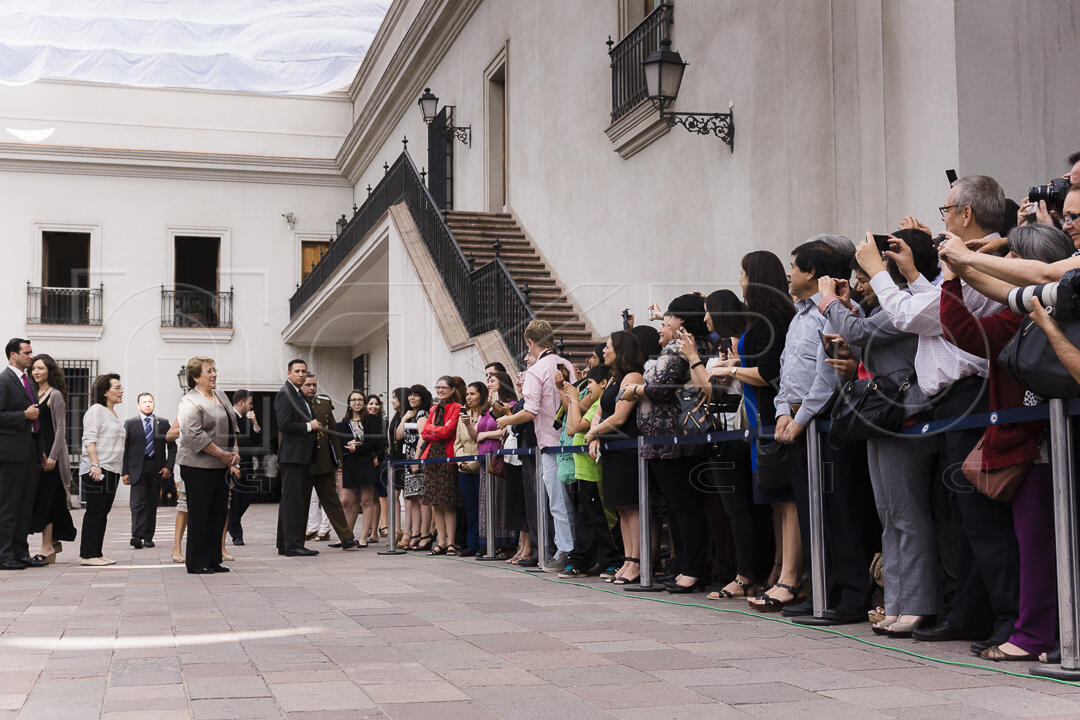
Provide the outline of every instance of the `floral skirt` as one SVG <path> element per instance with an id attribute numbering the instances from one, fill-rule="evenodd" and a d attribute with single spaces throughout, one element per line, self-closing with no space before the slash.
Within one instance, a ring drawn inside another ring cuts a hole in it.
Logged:
<path id="1" fill-rule="evenodd" d="M 462 500 L 457 475 L 457 466 L 453 464 L 432 464 L 423 466 L 424 477 L 423 486 L 423 503 L 432 507 L 441 509 L 462 506 Z"/>

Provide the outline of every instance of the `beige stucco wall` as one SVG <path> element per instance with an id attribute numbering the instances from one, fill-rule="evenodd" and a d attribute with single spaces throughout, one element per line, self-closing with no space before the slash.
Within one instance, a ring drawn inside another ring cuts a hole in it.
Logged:
<path id="1" fill-rule="evenodd" d="M 480 5 L 440 63 L 425 80 L 445 104 L 456 104 L 459 124 L 472 124 L 473 147 L 455 146 L 455 206 L 459 209 L 486 209 L 484 67 L 507 45 L 509 205 L 601 333 L 616 327 L 620 308 L 629 306 L 641 313 L 650 299 L 665 303 L 675 292 L 735 285 L 740 255 L 752 249 L 769 248 L 786 260 L 793 245 L 817 232 L 840 232 L 853 237 L 893 228 L 903 215 L 914 214 L 940 228 L 936 210 L 947 190 L 944 169 L 1000 175 L 1010 196 L 1020 197 L 1030 181 L 1061 169 L 1061 157 L 1074 149 L 1080 128 L 1065 98 L 1078 96 L 1080 54 L 1076 52 L 1076 5 L 1068 0 L 1025 3 L 997 0 L 795 0 L 767 4 L 742 0 L 675 0 L 674 46 L 689 63 L 676 110 L 724 111 L 735 101 L 736 138 L 734 155 L 717 139 L 694 136 L 677 127 L 628 161 L 618 157 L 604 133 L 610 109 L 610 73 L 604 40 L 617 34 L 616 0 L 571 4 L 572 12 L 525 0 L 489 0 Z M 359 199 L 401 149 L 403 134 L 418 165 L 426 164 L 426 132 L 413 99 L 357 185 Z M 411 0 L 402 7 L 403 16 L 415 16 L 422 4 Z"/>

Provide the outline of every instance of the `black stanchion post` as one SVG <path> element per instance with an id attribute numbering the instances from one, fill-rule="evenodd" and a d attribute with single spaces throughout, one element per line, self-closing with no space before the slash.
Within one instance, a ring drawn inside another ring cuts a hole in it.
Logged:
<path id="1" fill-rule="evenodd" d="M 495 524 L 494 519 L 495 495 L 494 488 L 495 476 L 489 471 L 492 454 L 487 453 L 482 456 L 481 482 L 484 486 L 484 497 L 487 508 L 487 517 L 485 523 L 486 545 L 484 556 L 474 558 L 478 561 L 495 561 Z"/>
<path id="2" fill-rule="evenodd" d="M 639 436 L 637 440 L 637 461 L 639 505 L 639 545 L 640 577 L 638 585 L 627 585 L 623 589 L 628 592 L 658 592 L 665 591 L 665 587 L 654 585 L 652 579 L 652 569 L 653 565 L 651 541 L 651 506 L 648 481 L 647 462 L 643 456 L 644 437 Z"/>
<path id="3" fill-rule="evenodd" d="M 1077 615 L 1077 602 L 1080 597 L 1080 537 L 1077 526 L 1077 495 L 1073 472 L 1071 419 L 1066 413 L 1065 402 L 1060 399 L 1050 399 L 1050 456 L 1053 485 L 1060 643 L 1061 664 L 1039 663 L 1032 665 L 1030 671 L 1033 675 L 1073 681 L 1080 679 L 1080 619 Z"/>
<path id="4" fill-rule="evenodd" d="M 391 464 L 388 466 L 387 479 L 388 509 L 388 522 L 387 549 L 378 552 L 379 555 L 395 555 L 406 554 L 404 550 L 398 549 L 396 536 L 399 517 L 399 511 L 397 501 L 397 492 L 395 488 L 395 479 L 398 468 Z"/>
<path id="5" fill-rule="evenodd" d="M 546 490 L 544 485 L 542 463 L 542 448 L 538 447 L 534 448 L 535 474 L 534 484 L 536 494 L 535 509 L 536 515 L 537 567 L 528 572 L 547 572 L 547 567 L 549 560 L 547 553 L 548 543 L 548 536 Z"/>
<path id="6" fill-rule="evenodd" d="M 810 542 L 811 575 L 814 617 L 822 617 L 827 602 L 824 531 L 823 467 L 821 453 L 821 441 L 817 420 L 812 419 L 806 432 L 809 492 Z"/>

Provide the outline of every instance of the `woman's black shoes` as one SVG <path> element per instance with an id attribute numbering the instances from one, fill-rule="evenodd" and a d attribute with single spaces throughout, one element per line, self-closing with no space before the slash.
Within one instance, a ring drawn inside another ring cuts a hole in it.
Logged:
<path id="1" fill-rule="evenodd" d="M 672 594 L 686 594 L 698 592 L 704 590 L 707 584 L 704 579 L 696 579 L 692 585 L 681 585 L 674 581 L 664 583 L 665 590 Z"/>

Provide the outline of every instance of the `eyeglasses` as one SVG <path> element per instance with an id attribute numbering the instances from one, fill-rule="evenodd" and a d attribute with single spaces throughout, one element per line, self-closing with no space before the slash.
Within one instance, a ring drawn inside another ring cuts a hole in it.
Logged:
<path id="1" fill-rule="evenodd" d="M 437 390 L 449 390 L 451 389 L 447 386 L 438 386 L 439 385 L 435 386 L 436 391 Z"/>
<path id="2" fill-rule="evenodd" d="M 1062 225 L 1063 227 L 1067 225 L 1075 223 L 1080 222 L 1080 214 L 1063 214 L 1062 217 Z"/>
<path id="3" fill-rule="evenodd" d="M 949 210 L 962 206 L 958 205 L 945 205 L 947 206 L 942 206 L 938 208 L 942 219 L 946 219 L 945 218 Z"/>

